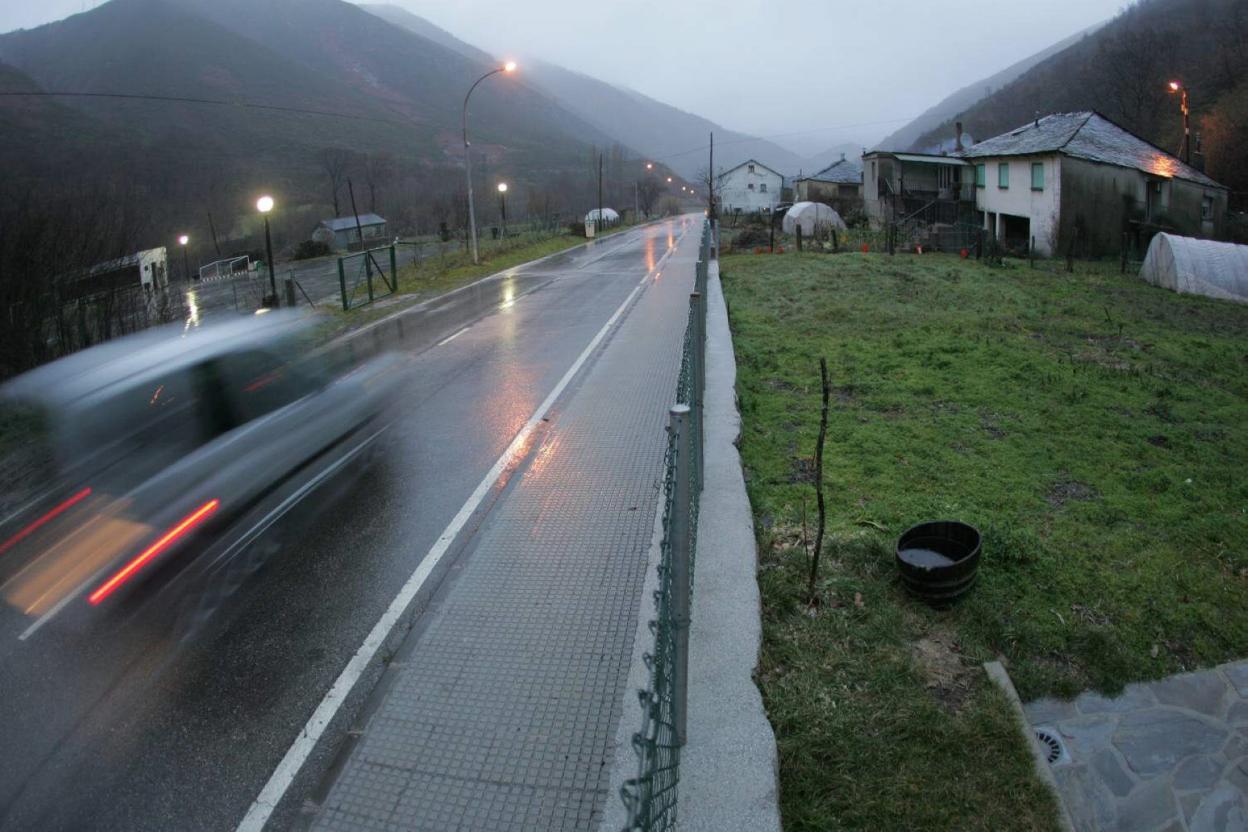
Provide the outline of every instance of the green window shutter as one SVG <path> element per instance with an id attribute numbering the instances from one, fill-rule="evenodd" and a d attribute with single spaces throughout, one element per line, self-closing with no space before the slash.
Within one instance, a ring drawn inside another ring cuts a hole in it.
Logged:
<path id="1" fill-rule="evenodd" d="M 976 183 L 977 187 L 986 187 L 986 164 L 976 164 Z"/>
<path id="2" fill-rule="evenodd" d="M 1031 189 L 1034 191 L 1044 191 L 1044 167 L 1043 163 L 1038 162 L 1031 165 Z"/>
<path id="3" fill-rule="evenodd" d="M 1009 163 L 999 163 L 998 168 L 998 185 L 999 189 L 1009 189 Z"/>

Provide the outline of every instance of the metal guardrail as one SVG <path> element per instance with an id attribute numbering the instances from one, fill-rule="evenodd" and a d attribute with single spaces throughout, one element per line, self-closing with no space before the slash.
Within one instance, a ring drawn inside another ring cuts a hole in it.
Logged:
<path id="1" fill-rule="evenodd" d="M 687 738 L 688 643 L 700 497 L 703 483 L 703 399 L 705 388 L 707 268 L 714 246 L 715 231 L 708 220 L 703 227 L 699 259 L 696 268 L 695 291 L 691 294 L 675 403 L 670 410 L 663 491 L 664 502 L 654 619 L 648 624 L 655 643 L 643 656 L 649 672 L 648 686 L 638 692 L 642 713 L 640 730 L 633 735 L 632 744 L 638 756 L 638 775 L 624 783 L 620 793 L 628 814 L 627 830 L 665 830 L 676 823 L 680 750 Z"/>

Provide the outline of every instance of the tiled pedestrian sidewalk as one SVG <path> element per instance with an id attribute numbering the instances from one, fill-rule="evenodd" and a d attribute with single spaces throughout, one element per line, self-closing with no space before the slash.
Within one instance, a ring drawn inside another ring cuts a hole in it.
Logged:
<path id="1" fill-rule="evenodd" d="M 697 234 L 688 236 L 659 279 L 650 281 L 630 311 L 558 403 L 545 433 L 477 533 L 455 576 L 438 591 L 402 664 L 382 686 L 384 696 L 312 825 L 321 830 L 587 830 L 596 827 L 607 802 L 612 747 L 621 712 L 663 468 L 668 410 L 673 401 L 697 246 Z"/>
<path id="2" fill-rule="evenodd" d="M 1197 673 L 1179 675 L 1151 683 L 1130 685 L 1115 699 L 1086 693 L 1072 701 L 1038 700 L 1023 706 L 1032 728 L 1060 739 L 1052 772 L 1076 830 L 1150 832 L 1248 832 L 1248 660 Z"/>

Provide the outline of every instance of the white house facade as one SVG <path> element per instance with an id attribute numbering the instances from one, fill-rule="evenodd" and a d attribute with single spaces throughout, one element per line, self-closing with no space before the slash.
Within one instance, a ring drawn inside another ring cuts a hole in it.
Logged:
<path id="1" fill-rule="evenodd" d="M 994 234 L 998 240 L 1015 240 L 1034 245 L 1037 255 L 1050 256 L 1056 253 L 1061 205 L 1061 156 L 1055 153 L 1041 155 L 984 159 L 975 159 L 976 208 L 983 213 L 985 230 Z"/>
<path id="2" fill-rule="evenodd" d="M 1083 255 L 1105 255 L 1121 251 L 1125 239 L 1144 239 L 1160 229 L 1188 236 L 1215 238 L 1225 235 L 1229 190 L 1197 169 L 1092 111 L 1049 115 L 964 150 L 959 156 L 974 166 L 975 200 L 985 230 L 1014 250 L 1033 246 L 1037 254 L 1053 256 L 1077 249 Z"/>
<path id="3" fill-rule="evenodd" d="M 780 200 L 784 177 L 778 172 L 754 160 L 750 159 L 720 174 L 717 179 L 720 210 L 729 213 L 771 213 Z"/>

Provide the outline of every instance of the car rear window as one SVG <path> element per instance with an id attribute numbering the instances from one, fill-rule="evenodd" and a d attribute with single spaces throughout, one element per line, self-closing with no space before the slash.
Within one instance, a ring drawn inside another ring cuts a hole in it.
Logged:
<path id="1" fill-rule="evenodd" d="M 56 463 L 49 434 L 50 428 L 46 414 L 37 407 L 11 402 L 0 402 L 0 524 L 39 496 L 56 482 Z"/>

